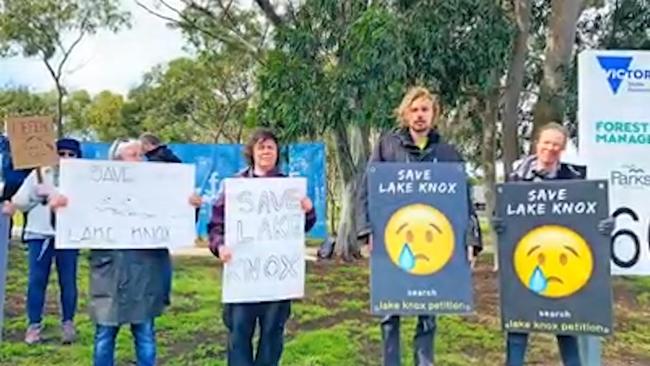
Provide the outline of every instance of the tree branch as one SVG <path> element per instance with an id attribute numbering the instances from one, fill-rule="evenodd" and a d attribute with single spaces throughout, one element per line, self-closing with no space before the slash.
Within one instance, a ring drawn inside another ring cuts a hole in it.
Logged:
<path id="1" fill-rule="evenodd" d="M 255 2 L 260 8 L 264 13 L 267 18 L 274 26 L 279 27 L 283 27 L 284 23 L 283 19 L 278 15 L 274 7 L 269 0 L 255 0 Z"/>
<path id="2" fill-rule="evenodd" d="M 57 72 L 59 77 L 60 78 L 62 74 L 63 67 L 67 61 L 69 57 L 72 52 L 81 41 L 85 35 L 85 31 L 83 29 L 83 23 L 81 27 L 81 30 L 79 34 L 79 35 L 76 39 L 71 45 L 66 52 L 64 48 L 64 53 L 63 57 L 58 66 Z"/>

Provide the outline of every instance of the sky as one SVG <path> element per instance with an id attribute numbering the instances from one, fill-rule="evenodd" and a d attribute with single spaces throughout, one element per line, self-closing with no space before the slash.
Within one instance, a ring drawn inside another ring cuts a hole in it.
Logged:
<path id="1" fill-rule="evenodd" d="M 183 50 L 184 42 L 181 32 L 167 27 L 165 21 L 150 14 L 136 4 L 134 0 L 121 0 L 124 9 L 129 10 L 132 15 L 132 28 L 124 30 L 119 33 L 102 32 L 84 39 L 70 57 L 64 78 L 64 84 L 68 90 L 86 89 L 93 95 L 105 89 L 125 94 L 129 89 L 139 84 L 142 75 L 154 66 L 182 56 L 186 56 L 190 54 Z M 11 86 L 24 86 L 35 92 L 47 91 L 54 88 L 54 84 L 42 61 L 35 59 L 26 59 L 19 56 L 8 59 L 0 59 L 0 88 Z M 146 4 L 153 4 L 155 0 L 142 0 Z M 178 3 L 178 0 L 171 0 L 170 3 Z"/>

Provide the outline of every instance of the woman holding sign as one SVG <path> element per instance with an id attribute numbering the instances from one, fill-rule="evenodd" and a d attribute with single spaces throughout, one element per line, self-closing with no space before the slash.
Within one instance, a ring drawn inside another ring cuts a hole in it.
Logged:
<path id="1" fill-rule="evenodd" d="M 560 162 L 560 157 L 566 146 L 569 136 L 568 131 L 561 125 L 557 123 L 550 123 L 539 129 L 535 144 L 535 154 L 523 159 L 510 176 L 508 181 L 515 181 L 536 182 L 550 180 L 561 180 L 584 179 L 583 174 L 571 165 Z M 507 337 L 506 362 L 507 366 L 520 366 L 524 364 L 525 356 L 528 340 L 528 333 L 508 332 Z M 557 334 L 557 339 L 563 364 L 567 366 L 581 366 L 581 362 L 577 338 L 574 336 Z M 614 222 L 611 218 L 600 222 L 598 229 L 601 234 L 609 236 L 614 228 Z M 494 230 L 498 233 L 503 233 L 506 229 L 504 222 L 501 218 L 495 217 L 492 222 Z"/>
<path id="2" fill-rule="evenodd" d="M 11 201 L 6 201 L 3 208 L 3 213 L 10 216 L 18 209 L 25 213 L 26 223 L 24 230 L 24 238 L 28 247 L 29 274 L 27 296 L 27 309 L 29 324 L 25 337 L 25 342 L 29 344 L 41 342 L 42 318 L 48 281 L 53 259 L 55 261 L 59 281 L 62 319 L 62 340 L 65 345 L 74 342 L 76 335 L 74 320 L 77 303 L 77 264 L 78 250 L 72 249 L 54 249 L 54 216 L 47 204 L 48 198 L 53 194 L 58 183 L 59 166 L 36 168 L 29 174 Z M 57 150 L 60 158 L 80 158 L 82 154 L 78 140 L 64 138 L 57 141 Z"/>
<path id="3" fill-rule="evenodd" d="M 164 273 L 167 251 L 159 249 L 123 249 L 119 250 L 90 250 L 90 292 L 91 296 L 90 307 L 91 317 L 96 325 L 95 331 L 93 365 L 98 366 L 114 366 L 115 339 L 122 324 L 130 324 L 132 334 L 134 338 L 138 366 L 153 366 L 156 362 L 156 345 L 154 319 L 162 314 L 165 307 L 166 294 L 165 289 L 166 279 Z M 143 160 L 140 142 L 136 140 L 119 140 L 114 143 L 109 152 L 110 159 L 132 162 L 138 162 Z M 54 209 L 65 207 L 68 199 L 60 194 L 51 199 L 50 204 Z M 188 203 L 195 207 L 201 204 L 201 198 L 192 194 Z"/>
<path id="4" fill-rule="evenodd" d="M 236 303 L 224 304 L 223 319 L 228 331 L 228 365 L 235 366 L 251 366 L 255 365 L 274 366 L 279 364 L 283 348 L 284 326 L 290 315 L 290 300 L 252 303 Z M 245 155 L 249 165 L 238 177 L 256 178 L 261 177 L 284 177 L 278 167 L 279 147 L 277 137 L 270 131 L 261 129 L 255 132 L 245 148 Z M 225 195 L 223 191 L 214 206 L 212 217 L 209 227 L 210 249 L 213 254 L 225 262 L 232 260 L 233 255 L 228 246 L 224 244 L 225 232 Z M 315 210 L 311 201 L 307 196 L 301 199 L 301 207 L 306 212 L 305 232 L 309 231 L 316 222 Z M 253 355 L 252 340 L 258 320 L 260 325 L 260 334 L 256 356 Z"/>

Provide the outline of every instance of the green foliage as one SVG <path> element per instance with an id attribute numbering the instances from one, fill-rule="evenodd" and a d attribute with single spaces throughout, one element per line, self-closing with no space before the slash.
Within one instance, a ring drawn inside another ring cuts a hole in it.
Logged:
<path id="1" fill-rule="evenodd" d="M 287 137 L 316 136 L 340 124 L 368 124 L 380 128 L 386 128 L 395 124 L 392 111 L 397 105 L 406 87 L 415 84 L 422 84 L 440 92 L 445 100 L 450 103 L 468 93 L 480 93 L 488 87 L 487 71 L 496 68 L 503 69 L 508 54 L 511 28 L 500 8 L 495 3 L 476 0 L 459 0 L 440 2 L 433 8 L 428 1 L 400 2 L 394 6 L 380 4 L 367 7 L 355 2 L 342 3 L 332 0 L 307 1 L 299 10 L 293 26 L 280 29 L 276 36 L 276 49 L 270 53 L 259 74 L 258 85 L 261 91 L 259 107 L 260 121 L 275 127 Z"/>
<path id="2" fill-rule="evenodd" d="M 20 53 L 26 57 L 38 56 L 48 60 L 61 50 L 61 44 L 64 35 L 69 32 L 76 34 L 95 34 L 99 28 L 105 28 L 114 32 L 123 26 L 128 24 L 129 14 L 118 10 L 119 1 L 111 0 L 2 0 L 0 8 L 0 44 L 5 46 L 5 52 L 14 53 Z"/>
<path id="3" fill-rule="evenodd" d="M 50 114 L 52 111 L 52 105 L 47 103 L 45 96 L 31 93 L 28 89 L 24 88 L 15 88 L 17 89 L 0 90 L 0 122 L 4 121 L 5 117 Z"/>

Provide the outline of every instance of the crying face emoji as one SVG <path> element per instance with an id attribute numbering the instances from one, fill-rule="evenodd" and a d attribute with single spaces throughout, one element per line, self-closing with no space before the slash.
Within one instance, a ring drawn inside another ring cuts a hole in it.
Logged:
<path id="1" fill-rule="evenodd" d="M 433 207 L 422 204 L 413 204 L 399 209 L 391 216 L 386 226 L 384 235 L 386 249 L 392 262 L 406 272 L 416 275 L 429 275 L 435 273 L 445 266 L 452 256 L 455 242 L 453 228 L 445 215 Z"/>
<path id="2" fill-rule="evenodd" d="M 532 291 L 545 297 L 554 298 L 560 298 L 572 295 L 584 287 L 590 279 L 593 269 L 593 257 L 590 247 L 582 237 L 574 231 L 566 227 L 555 225 L 547 225 L 536 228 L 529 232 L 520 240 L 515 249 L 514 256 L 514 269 L 521 282 Z"/>

